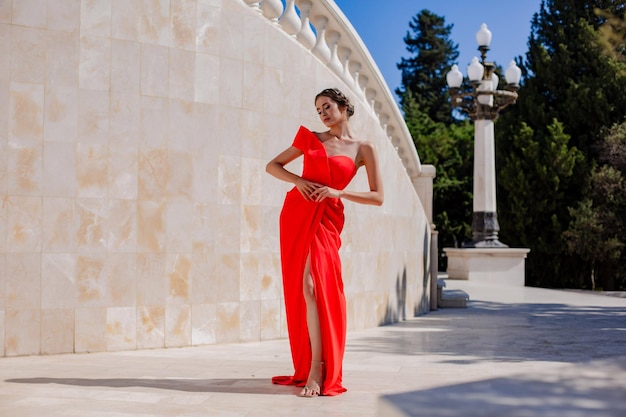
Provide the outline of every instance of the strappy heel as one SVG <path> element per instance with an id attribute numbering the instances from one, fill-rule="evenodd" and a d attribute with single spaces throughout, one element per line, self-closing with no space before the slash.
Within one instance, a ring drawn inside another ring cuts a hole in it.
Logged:
<path id="1" fill-rule="evenodd" d="M 317 397 L 321 395 L 321 384 L 324 378 L 324 371 L 323 367 L 324 363 L 323 361 L 317 361 L 313 360 L 311 363 L 311 368 L 315 367 L 319 367 L 319 382 L 310 377 L 312 372 L 309 373 L 309 377 L 306 384 L 302 390 L 298 395 L 299 397 L 310 398 Z"/>

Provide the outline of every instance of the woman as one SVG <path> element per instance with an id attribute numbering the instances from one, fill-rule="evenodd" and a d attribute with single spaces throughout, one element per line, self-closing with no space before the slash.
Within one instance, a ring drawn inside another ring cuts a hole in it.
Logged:
<path id="1" fill-rule="evenodd" d="M 347 121 L 354 113 L 354 107 L 343 93 L 336 89 L 325 89 L 315 97 L 315 105 L 321 121 L 329 130 L 318 133 L 301 126 L 292 144 L 267 164 L 266 171 L 281 180 L 293 183 L 294 187 L 287 193 L 280 217 L 280 242 L 285 304 L 290 345 L 295 372 L 293 376 L 275 376 L 272 380 L 275 384 L 304 386 L 299 396 L 338 395 L 346 390 L 342 385 L 342 361 L 345 348 L 346 326 L 346 309 L 339 255 L 340 237 L 344 222 L 342 199 L 364 204 L 379 205 L 383 204 L 383 186 L 375 148 L 371 143 L 355 139 Z M 369 192 L 345 191 L 360 166 L 365 166 L 369 184 Z M 287 170 L 283 166 L 304 154 L 304 167 L 301 177 Z"/>

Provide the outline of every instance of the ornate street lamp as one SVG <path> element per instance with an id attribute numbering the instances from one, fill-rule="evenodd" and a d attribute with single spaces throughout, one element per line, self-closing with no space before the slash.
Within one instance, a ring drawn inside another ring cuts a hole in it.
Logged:
<path id="1" fill-rule="evenodd" d="M 494 121 L 501 110 L 516 102 L 521 74 L 520 68 L 512 60 L 505 72 L 507 85 L 504 90 L 498 90 L 499 79 L 494 72 L 494 62 L 486 62 L 486 54 L 489 49 L 492 35 L 484 22 L 475 36 L 481 53 L 481 62 L 475 56 L 467 70 L 469 81 L 469 87 L 462 89 L 463 76 L 455 64 L 446 76 L 451 98 L 451 104 L 473 120 L 475 129 L 473 194 L 472 241 L 463 245 L 465 247 L 509 247 L 498 240 L 499 226 L 497 216 L 494 135 Z"/>

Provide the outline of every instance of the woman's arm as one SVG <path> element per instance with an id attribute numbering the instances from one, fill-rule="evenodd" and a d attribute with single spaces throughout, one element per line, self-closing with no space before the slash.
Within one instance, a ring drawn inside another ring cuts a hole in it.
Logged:
<path id="1" fill-rule="evenodd" d="M 266 165 L 266 172 L 279 179 L 288 182 L 293 183 L 306 200 L 312 200 L 312 193 L 322 185 L 304 179 L 301 177 L 285 169 L 284 166 L 303 154 L 301 150 L 293 146 L 291 146 L 279 154 Z"/>
<path id="2" fill-rule="evenodd" d="M 337 190 L 324 186 L 318 188 L 311 196 L 316 201 L 320 201 L 326 198 L 341 198 L 358 203 L 381 206 L 384 200 L 384 194 L 382 180 L 382 176 L 380 172 L 377 154 L 376 150 L 372 144 L 368 142 L 363 142 L 359 148 L 357 159 L 362 162 L 366 169 L 370 191 L 366 192 L 359 192 L 344 190 Z"/>

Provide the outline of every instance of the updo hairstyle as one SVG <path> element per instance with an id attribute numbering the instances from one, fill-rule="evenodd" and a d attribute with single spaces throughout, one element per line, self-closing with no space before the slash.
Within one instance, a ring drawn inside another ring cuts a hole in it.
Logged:
<path id="1" fill-rule="evenodd" d="M 315 103 L 319 97 L 324 96 L 329 98 L 334 101 L 338 104 L 340 108 L 346 108 L 346 113 L 348 118 L 354 115 L 355 110 L 353 105 L 350 102 L 346 95 L 336 88 L 329 88 L 325 89 L 315 96 Z"/>

